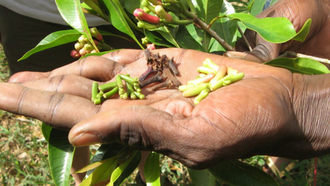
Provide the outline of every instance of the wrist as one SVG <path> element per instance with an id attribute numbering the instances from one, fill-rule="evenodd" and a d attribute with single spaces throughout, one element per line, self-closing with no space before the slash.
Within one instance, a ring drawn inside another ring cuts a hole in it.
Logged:
<path id="1" fill-rule="evenodd" d="M 330 105 L 330 74 L 318 75 L 311 75 L 293 74 L 293 88 L 294 86 L 292 102 L 293 104 L 293 109 L 300 129 L 301 130 L 297 132 L 297 136 L 300 141 L 296 146 L 300 149 L 299 150 L 307 156 L 317 156 L 325 154 L 330 151 Z"/>

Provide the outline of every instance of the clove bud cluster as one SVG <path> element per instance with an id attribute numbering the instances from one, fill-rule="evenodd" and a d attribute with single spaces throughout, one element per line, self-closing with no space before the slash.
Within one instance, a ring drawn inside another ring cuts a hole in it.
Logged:
<path id="1" fill-rule="evenodd" d="M 157 0 L 142 0 L 140 4 L 142 8 L 137 8 L 133 13 L 133 15 L 140 21 L 137 23 L 138 27 L 148 29 L 155 29 L 162 26 L 170 24 L 175 25 L 185 25 L 189 24 L 193 22 L 193 20 L 188 20 L 185 16 L 181 17 L 179 16 L 182 16 L 182 12 L 187 11 L 189 10 L 178 1 L 176 0 L 163 0 L 165 1 Z"/>
<path id="2" fill-rule="evenodd" d="M 203 62 L 203 66 L 197 68 L 197 71 L 200 73 L 197 79 L 189 81 L 186 85 L 179 86 L 179 90 L 183 92 L 183 97 L 191 97 L 196 96 L 194 100 L 194 104 L 196 105 L 206 98 L 211 91 L 214 91 L 222 87 L 243 79 L 244 73 L 240 72 L 240 73 L 236 70 L 230 67 L 224 65 L 218 66 L 208 58 Z"/>
<path id="3" fill-rule="evenodd" d="M 110 46 L 105 43 L 102 34 L 96 29 L 98 28 L 94 27 L 89 29 L 93 38 L 93 41 L 96 47 L 97 47 L 96 49 L 90 41 L 89 41 L 85 35 L 81 35 L 78 39 L 74 46 L 75 49 L 71 51 L 70 55 L 74 58 L 78 58 L 90 53 L 96 53 L 102 50 L 110 50 Z"/>
<path id="4" fill-rule="evenodd" d="M 145 95 L 141 93 L 141 89 L 139 83 L 138 78 L 131 78 L 129 74 L 121 75 L 123 74 L 119 75 L 115 75 L 117 76 L 115 77 L 116 81 L 112 82 L 110 82 L 100 85 L 96 82 L 93 82 L 92 89 L 92 96 L 91 100 L 96 104 L 100 104 L 105 100 L 110 98 L 116 94 L 118 93 L 121 99 L 144 99 Z"/>

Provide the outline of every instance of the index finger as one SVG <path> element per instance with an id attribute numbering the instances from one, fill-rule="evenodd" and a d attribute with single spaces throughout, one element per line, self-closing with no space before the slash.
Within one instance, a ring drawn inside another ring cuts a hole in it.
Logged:
<path id="1" fill-rule="evenodd" d="M 49 92 L 32 89 L 16 84 L 4 83 L 0 83 L 0 109 L 2 109 L 14 113 L 24 115 L 42 120 L 43 121 L 51 124 L 57 128 L 64 129 L 69 129 L 75 124 L 84 119 L 85 119 L 98 112 L 100 106 L 95 105 L 88 99 L 76 96 L 61 93 Z"/>

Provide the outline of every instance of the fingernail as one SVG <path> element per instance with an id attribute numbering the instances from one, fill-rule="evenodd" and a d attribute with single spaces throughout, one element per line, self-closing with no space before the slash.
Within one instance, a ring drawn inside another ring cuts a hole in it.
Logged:
<path id="1" fill-rule="evenodd" d="M 89 133 L 86 132 L 79 134 L 71 143 L 73 146 L 78 147 L 82 146 L 86 146 L 98 143 L 102 143 L 102 139 L 101 139 L 100 135 L 98 135 L 94 133 Z"/>
<path id="2" fill-rule="evenodd" d="M 223 55 L 231 58 L 244 59 L 247 54 L 243 52 L 229 51 L 228 51 L 224 53 L 225 54 Z"/>
<path id="3" fill-rule="evenodd" d="M 225 56 L 232 58 L 241 59 L 248 60 L 246 61 L 260 62 L 258 63 L 264 62 L 257 57 L 248 53 L 243 52 L 229 51 L 227 52 L 225 52 L 224 55 Z"/>

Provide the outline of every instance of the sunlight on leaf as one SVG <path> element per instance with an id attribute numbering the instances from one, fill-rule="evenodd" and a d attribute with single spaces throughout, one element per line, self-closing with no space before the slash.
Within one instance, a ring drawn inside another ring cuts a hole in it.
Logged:
<path id="1" fill-rule="evenodd" d="M 241 21 L 247 28 L 258 32 L 261 37 L 270 42 L 275 43 L 282 43 L 286 42 L 290 40 L 304 41 L 309 31 L 311 23 L 311 19 L 308 19 L 299 33 L 296 33 L 292 23 L 286 18 L 282 17 L 269 17 L 260 19 L 253 16 L 249 14 L 239 13 L 235 13 L 233 14 L 227 15 L 228 18 Z"/>
<path id="2" fill-rule="evenodd" d="M 56 185 L 57 186 L 66 186 L 70 184 L 70 174 L 74 153 L 74 149 L 75 149 L 69 142 L 67 137 L 68 135 L 68 131 L 65 131 L 52 128 L 46 124 L 44 123 L 43 122 L 42 129 L 42 130 L 46 140 L 48 139 L 49 141 L 48 149 L 49 155 L 49 162 L 52 176 Z"/>
<path id="3" fill-rule="evenodd" d="M 77 31 L 72 29 L 73 30 L 66 30 L 54 32 L 45 37 L 44 39 L 37 44 L 37 46 L 32 49 L 24 54 L 18 61 L 25 59 L 34 54 L 41 51 L 51 48 L 68 43 L 72 42 L 77 41 L 77 40 L 81 34 Z"/>
<path id="4" fill-rule="evenodd" d="M 160 186 L 160 171 L 159 158 L 159 154 L 155 152 L 151 152 L 148 157 L 145 164 L 144 171 L 146 183 L 149 186 Z"/>
<path id="5" fill-rule="evenodd" d="M 139 150 L 133 150 L 132 154 L 130 155 L 129 159 L 128 159 L 123 163 L 116 168 L 111 175 L 110 181 L 108 185 L 109 186 L 113 186 L 115 181 L 117 180 L 124 171 L 128 165 L 129 165 L 133 158 L 137 155 L 138 151 Z"/>
<path id="6" fill-rule="evenodd" d="M 309 75 L 316 74 L 325 74 L 330 73 L 329 69 L 323 64 L 319 62 L 312 59 L 304 58 L 278 58 L 271 61 L 264 63 L 265 64 L 274 66 L 279 67 L 285 68 L 293 72 L 297 73 L 306 74 L 311 74 Z"/>
<path id="7" fill-rule="evenodd" d="M 110 178 L 110 177 L 114 170 L 115 170 L 118 159 L 117 155 L 116 157 L 114 157 L 104 160 L 104 162 L 93 171 L 80 185 L 81 186 L 88 186 L 93 185 L 100 182 Z"/>
<path id="8" fill-rule="evenodd" d="M 84 35 L 97 51 L 98 53 L 98 49 L 95 44 L 92 38 L 86 19 L 81 6 L 80 0 L 55 0 L 56 2 L 57 7 L 63 19 L 73 28 L 79 32 L 83 35 Z"/>

